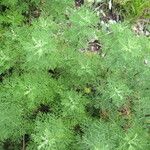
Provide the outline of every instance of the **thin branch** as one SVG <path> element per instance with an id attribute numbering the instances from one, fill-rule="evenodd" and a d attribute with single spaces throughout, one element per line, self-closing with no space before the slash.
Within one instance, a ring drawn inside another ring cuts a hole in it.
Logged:
<path id="1" fill-rule="evenodd" d="M 25 150 L 25 136 L 23 134 L 23 143 L 22 150 Z"/>

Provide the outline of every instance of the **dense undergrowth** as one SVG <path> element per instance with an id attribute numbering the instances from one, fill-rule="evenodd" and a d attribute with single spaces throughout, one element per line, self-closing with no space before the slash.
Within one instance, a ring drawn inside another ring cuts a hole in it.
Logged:
<path id="1" fill-rule="evenodd" d="M 131 31 L 129 22 L 130 18 L 137 18 L 137 13 L 126 14 L 124 21 L 109 25 L 106 29 L 100 24 L 100 20 L 97 12 L 93 8 L 97 4 L 90 5 L 87 0 L 87 4 L 80 6 L 80 3 L 75 5 L 73 0 L 24 0 L 16 0 L 10 1 L 2 0 L 0 3 L 0 9 L 1 13 L 0 18 L 0 150 L 85 150 L 150 150 L 150 117 L 150 44 L 149 37 L 143 36 L 138 36 Z M 116 5 L 123 7 L 128 4 L 121 1 L 116 1 Z M 135 1 L 144 4 L 145 1 L 135 0 L 132 4 L 133 6 Z M 135 11 L 139 11 L 138 16 L 141 12 L 137 4 Z M 129 12 L 134 8 L 129 5 Z"/>

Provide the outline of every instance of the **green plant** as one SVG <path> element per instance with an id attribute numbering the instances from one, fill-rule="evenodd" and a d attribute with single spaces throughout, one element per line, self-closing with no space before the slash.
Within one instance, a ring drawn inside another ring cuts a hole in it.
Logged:
<path id="1" fill-rule="evenodd" d="M 93 10 L 85 5 L 79 8 L 75 8 L 72 1 L 65 0 L 60 3 L 56 0 L 51 6 L 49 1 L 44 3 L 41 8 L 42 12 L 39 18 L 33 20 L 29 25 L 25 24 L 21 26 L 12 25 L 10 29 L 6 31 L 2 34 L 0 44 L 0 114 L 0 146 L 1 150 L 10 149 L 16 150 L 21 149 L 34 150 L 67 150 L 71 149 L 78 150 L 111 150 L 115 149 L 120 150 L 148 150 L 150 146 L 149 141 L 149 106 L 149 78 L 150 72 L 149 55 L 150 43 L 148 37 L 138 37 L 133 34 L 126 23 L 122 23 L 114 24 L 109 27 L 109 31 L 103 30 L 99 27 L 99 19 Z"/>
<path id="2" fill-rule="evenodd" d="M 150 5 L 148 1 L 146 0 L 133 0 L 135 1 L 131 0 L 114 0 L 114 2 L 120 4 L 122 6 L 122 10 L 120 10 L 121 15 L 122 15 L 126 18 L 132 21 L 134 21 L 139 18 L 149 18 L 149 12 L 148 12 Z"/>
<path id="3" fill-rule="evenodd" d="M 0 3 L 0 35 L 6 31 L 4 30 L 6 30 L 12 26 L 20 26 L 26 23 L 31 23 L 31 22 L 34 18 L 38 18 L 40 15 L 40 6 L 42 6 L 42 0 L 1 0 Z"/>

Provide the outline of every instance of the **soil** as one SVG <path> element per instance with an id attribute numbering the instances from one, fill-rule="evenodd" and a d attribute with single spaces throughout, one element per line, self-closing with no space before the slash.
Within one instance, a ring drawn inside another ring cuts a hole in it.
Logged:
<path id="1" fill-rule="evenodd" d="M 80 7 L 84 4 L 84 0 L 75 0 L 75 5 L 76 7 Z"/>
<path id="2" fill-rule="evenodd" d="M 102 51 L 100 42 L 97 40 L 95 40 L 88 43 L 88 50 L 92 52 L 96 52 L 101 53 Z"/>
<path id="3" fill-rule="evenodd" d="M 150 19 L 138 19 L 132 26 L 133 33 L 134 31 L 136 34 L 140 36 L 140 35 L 144 35 L 148 37 L 150 36 Z"/>

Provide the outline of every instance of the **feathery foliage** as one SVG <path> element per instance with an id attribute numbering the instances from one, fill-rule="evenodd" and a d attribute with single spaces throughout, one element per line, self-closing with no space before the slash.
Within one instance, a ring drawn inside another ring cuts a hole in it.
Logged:
<path id="1" fill-rule="evenodd" d="M 21 21 L 22 25 L 3 18 L 5 22 L 10 22 L 12 23 L 8 29 L 1 33 L 0 40 L 0 132 L 0 150 L 11 149 L 16 150 L 20 149 L 35 150 L 112 150 L 148 150 L 150 146 L 149 124 L 150 108 L 149 100 L 150 96 L 149 88 L 150 78 L 150 43 L 149 38 L 144 36 L 138 37 L 130 30 L 126 22 L 109 25 L 108 30 L 104 30 L 99 24 L 100 21 L 97 15 L 91 8 L 86 5 L 76 8 L 72 0 L 67 0 L 38 1 L 33 0 L 26 4 L 33 4 L 38 7 L 42 11 L 39 17 L 35 18 L 28 24 Z M 2 4 L 16 8 L 23 1 L 7 1 L 3 0 Z M 20 7 L 20 11 L 25 10 Z"/>

